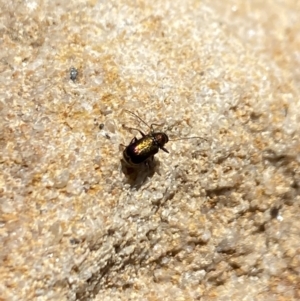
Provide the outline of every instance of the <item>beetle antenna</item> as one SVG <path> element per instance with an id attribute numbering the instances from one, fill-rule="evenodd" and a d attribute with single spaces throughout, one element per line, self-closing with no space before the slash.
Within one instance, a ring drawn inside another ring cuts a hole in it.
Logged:
<path id="1" fill-rule="evenodd" d="M 196 137 L 186 137 L 175 139 L 169 139 L 169 141 L 186 140 L 184 139 L 201 139 L 207 141 L 209 141 L 207 139 L 199 136 L 194 136 Z"/>
<path id="2" fill-rule="evenodd" d="M 126 111 L 126 112 L 131 114 L 137 118 L 143 123 L 151 129 L 152 129 L 151 126 L 150 126 L 141 118 L 136 114 L 126 109 L 123 110 Z"/>

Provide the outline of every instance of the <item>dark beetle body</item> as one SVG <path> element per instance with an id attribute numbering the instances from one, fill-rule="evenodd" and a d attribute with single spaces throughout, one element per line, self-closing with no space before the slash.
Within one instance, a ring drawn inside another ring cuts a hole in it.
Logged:
<path id="1" fill-rule="evenodd" d="M 147 163 L 148 159 L 152 158 L 160 149 L 168 153 L 164 146 L 169 140 L 168 136 L 162 132 L 151 132 L 146 135 L 140 131 L 142 138 L 138 139 L 135 136 L 123 152 L 123 157 L 126 163 L 131 166 L 137 166 L 143 163 Z"/>

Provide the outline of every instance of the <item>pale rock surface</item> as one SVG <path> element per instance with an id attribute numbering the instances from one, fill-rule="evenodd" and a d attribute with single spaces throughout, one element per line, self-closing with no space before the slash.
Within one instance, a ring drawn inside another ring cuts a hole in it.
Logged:
<path id="1" fill-rule="evenodd" d="M 300 5 L 298 1 L 198 1 L 194 0 L 138 1 L 8 1 L 0 0 L 0 227 L 0 300 L 228 300 L 300 300 L 300 264 L 299 131 L 300 111 Z M 170 139 L 200 135 L 208 140 L 197 139 L 170 141 L 166 146 L 170 153 L 159 152 L 149 170 L 144 166 L 127 177 L 121 167 L 122 144 L 128 145 L 136 132 L 126 130 L 123 125 L 149 131 L 147 127 L 123 109 L 134 111 L 148 123 L 163 123 L 161 130 L 167 131 Z"/>

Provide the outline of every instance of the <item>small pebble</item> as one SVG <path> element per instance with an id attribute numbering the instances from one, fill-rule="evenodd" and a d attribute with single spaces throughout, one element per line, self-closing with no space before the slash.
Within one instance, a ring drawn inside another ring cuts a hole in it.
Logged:
<path id="1" fill-rule="evenodd" d="M 70 78 L 73 82 L 74 81 L 77 79 L 78 71 L 76 68 L 72 67 L 70 70 Z"/>

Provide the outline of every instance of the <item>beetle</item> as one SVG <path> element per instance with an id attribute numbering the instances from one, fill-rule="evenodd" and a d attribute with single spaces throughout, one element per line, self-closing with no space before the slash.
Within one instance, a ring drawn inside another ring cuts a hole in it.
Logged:
<path id="1" fill-rule="evenodd" d="M 124 110 L 137 118 L 148 127 L 150 128 L 150 132 L 147 134 L 143 133 L 141 130 L 123 125 L 124 128 L 136 130 L 141 134 L 142 138 L 137 139 L 136 136 L 132 139 L 128 146 L 126 146 L 123 152 L 123 159 L 128 166 L 135 167 L 139 167 L 143 163 L 149 166 L 149 160 L 154 158 L 154 156 L 160 149 L 167 153 L 170 153 L 164 146 L 168 141 L 172 141 L 186 139 L 200 138 L 206 140 L 205 138 L 199 137 L 188 137 L 170 140 L 168 136 L 165 132 L 155 132 L 154 126 L 161 126 L 161 124 L 151 124 L 150 126 L 142 119 L 136 114 L 128 110 Z"/>

